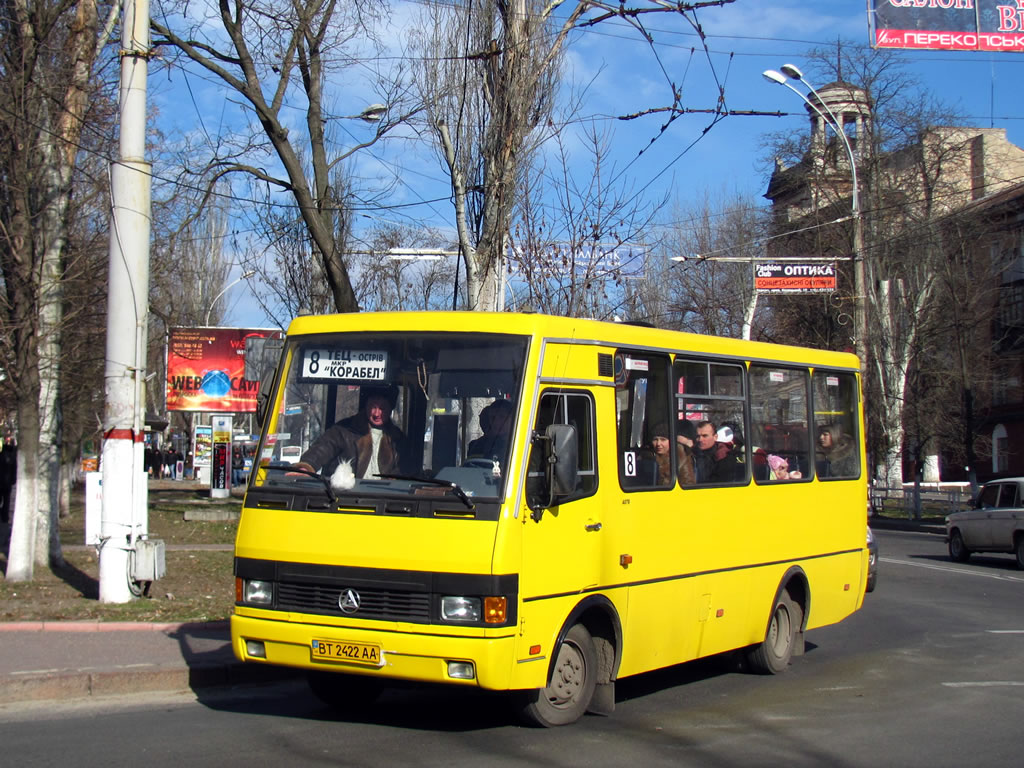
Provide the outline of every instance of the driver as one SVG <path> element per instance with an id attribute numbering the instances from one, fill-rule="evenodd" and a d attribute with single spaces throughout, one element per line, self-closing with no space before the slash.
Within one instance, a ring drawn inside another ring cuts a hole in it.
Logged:
<path id="1" fill-rule="evenodd" d="M 360 405 L 357 413 L 334 424 L 319 437 L 300 458 L 296 466 L 330 476 L 342 461 L 348 461 L 356 478 L 401 472 L 410 455 L 404 433 L 392 423 L 391 417 L 397 398 L 397 389 L 390 385 L 365 387 L 360 390 Z"/>

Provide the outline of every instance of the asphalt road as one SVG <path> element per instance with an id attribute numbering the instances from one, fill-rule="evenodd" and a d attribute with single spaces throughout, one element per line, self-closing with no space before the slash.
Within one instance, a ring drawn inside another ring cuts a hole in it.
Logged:
<path id="1" fill-rule="evenodd" d="M 965 566 L 949 562 L 940 536 L 882 531 L 879 584 L 862 611 L 842 624 L 808 633 L 808 650 L 781 676 L 763 677 L 740 673 L 730 658 L 715 658 L 619 682 L 616 712 L 610 717 L 587 717 L 571 727 L 549 730 L 523 728 L 512 721 L 500 697 L 436 690 L 392 691 L 354 720 L 336 717 L 298 684 L 241 689 L 201 699 L 190 696 L 139 697 L 0 709 L 0 752 L 6 765 L 102 766 L 146 763 L 149 768 L 194 765 L 489 766 L 749 766 L 753 765 L 912 766 L 1019 765 L 1024 738 L 1024 575 L 1008 556 L 976 557 Z"/>

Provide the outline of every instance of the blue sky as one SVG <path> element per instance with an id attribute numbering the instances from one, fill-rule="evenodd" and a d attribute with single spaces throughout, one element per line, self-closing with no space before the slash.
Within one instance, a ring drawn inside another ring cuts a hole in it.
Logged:
<path id="1" fill-rule="evenodd" d="M 865 0 L 739 0 L 731 5 L 703 10 L 698 16 L 708 39 L 709 56 L 691 27 L 668 14 L 644 17 L 657 56 L 635 31 L 620 23 L 606 23 L 576 34 L 568 52 L 567 80 L 585 96 L 577 116 L 609 129 L 614 164 L 628 188 L 658 198 L 666 193 L 684 206 L 708 193 L 735 192 L 761 197 L 767 182 L 762 143 L 767 132 L 807 130 L 802 102 L 790 90 L 765 82 L 760 73 L 790 61 L 807 72 L 806 52 L 812 48 L 834 45 L 838 38 L 857 45 L 869 45 Z M 908 71 L 976 126 L 1006 129 L 1009 140 L 1024 147 L 1024 109 L 1020 84 L 1024 79 L 1024 55 L 941 51 L 899 51 Z M 425 203 L 448 194 L 447 183 L 432 149 L 407 137 L 362 153 L 354 165 L 360 175 L 383 187 L 397 173 L 401 178 L 387 202 L 394 207 L 368 212 L 363 221 L 421 221 L 452 230 L 452 207 L 446 202 Z M 162 129 L 171 143 L 199 130 L 197 115 L 203 113 L 202 130 L 211 133 L 238 118 L 232 106 L 210 80 L 191 69 L 187 78 L 180 72 L 162 72 L 150 85 L 151 101 L 158 109 Z M 727 109 L 789 112 L 789 117 L 725 117 L 709 129 L 711 115 L 686 114 L 663 130 L 663 113 L 623 123 L 617 117 L 671 104 L 666 76 L 682 89 L 682 106 L 693 109 L 714 109 L 721 86 Z M 243 282 L 226 293 L 227 324 L 265 326 Z M 366 82 L 348 82 L 336 95 L 335 111 L 353 115 L 380 99 Z M 417 1 L 392 2 L 395 42 L 422 7 Z M 356 121 L 344 121 L 344 130 L 352 141 L 365 137 L 369 129 Z"/>

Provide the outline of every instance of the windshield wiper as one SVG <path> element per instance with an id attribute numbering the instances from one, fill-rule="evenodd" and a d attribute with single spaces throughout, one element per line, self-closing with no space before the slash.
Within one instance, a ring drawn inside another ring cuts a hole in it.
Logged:
<path id="1" fill-rule="evenodd" d="M 436 486 L 450 489 L 468 509 L 473 510 L 475 506 L 471 499 L 457 483 L 418 475 L 383 473 L 374 476 L 384 479 L 393 479 L 427 483 Z"/>
<path id="2" fill-rule="evenodd" d="M 339 502 L 330 485 L 329 479 L 317 472 L 289 464 L 275 463 L 270 463 L 259 467 L 259 469 L 273 470 L 300 474 L 314 478 L 318 480 L 323 484 L 329 499 L 334 503 Z"/>

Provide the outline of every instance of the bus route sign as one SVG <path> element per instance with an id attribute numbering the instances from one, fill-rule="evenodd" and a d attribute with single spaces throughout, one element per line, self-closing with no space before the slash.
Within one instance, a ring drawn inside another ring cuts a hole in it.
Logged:
<path id="1" fill-rule="evenodd" d="M 302 361 L 302 379 L 318 379 L 356 381 L 386 381 L 388 355 L 387 351 L 323 347 L 307 347 L 303 350 Z"/>

